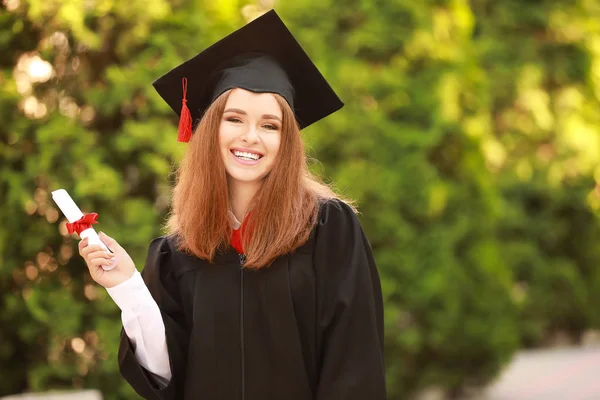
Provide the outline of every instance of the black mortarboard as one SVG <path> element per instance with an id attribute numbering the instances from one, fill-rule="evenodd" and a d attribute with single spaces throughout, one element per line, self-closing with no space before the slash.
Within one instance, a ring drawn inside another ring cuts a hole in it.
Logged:
<path id="1" fill-rule="evenodd" d="M 294 111 L 301 129 L 340 109 L 343 103 L 273 9 L 265 14 L 207 48 L 196 56 L 170 71 L 152 84 L 160 95 L 180 117 L 179 141 L 188 141 L 192 131 L 210 104 L 221 94 L 227 90 L 236 87 L 256 92 L 265 92 L 276 93 L 284 97 Z"/>

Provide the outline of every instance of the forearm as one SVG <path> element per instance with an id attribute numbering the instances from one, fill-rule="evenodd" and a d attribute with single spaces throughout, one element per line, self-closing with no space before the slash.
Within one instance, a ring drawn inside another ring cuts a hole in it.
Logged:
<path id="1" fill-rule="evenodd" d="M 122 311 L 122 319 L 124 330 L 135 349 L 135 356 L 140 365 L 155 376 L 157 383 L 166 386 L 171 378 L 171 371 L 169 363 L 169 356 L 167 347 L 164 322 L 157 304 L 152 297 L 140 274 L 136 271 L 130 279 L 116 286 L 106 290 Z"/>

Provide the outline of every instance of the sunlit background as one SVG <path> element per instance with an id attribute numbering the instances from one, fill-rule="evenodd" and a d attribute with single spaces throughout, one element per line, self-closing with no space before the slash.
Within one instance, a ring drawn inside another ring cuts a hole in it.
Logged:
<path id="1" fill-rule="evenodd" d="M 386 358 L 390 399 L 569 399 L 600 399 L 596 376 L 600 363 L 600 0 L 529 2 L 521 0 L 293 0 L 236 1 L 146 0 L 0 0 L 0 396 L 37 392 L 87 390 L 90 399 L 138 399 L 118 373 L 117 359 L 120 313 L 105 291 L 91 280 L 76 247 L 78 238 L 68 234 L 64 219 L 48 193 L 64 187 L 85 212 L 99 212 L 99 228 L 117 239 L 142 269 L 148 242 L 159 234 L 168 210 L 173 169 L 186 147 L 176 141 L 177 118 L 151 87 L 152 80 L 274 6 L 346 104 L 339 112 L 303 132 L 315 172 L 359 204 L 361 222 L 373 247 L 381 274 L 386 306 Z"/>

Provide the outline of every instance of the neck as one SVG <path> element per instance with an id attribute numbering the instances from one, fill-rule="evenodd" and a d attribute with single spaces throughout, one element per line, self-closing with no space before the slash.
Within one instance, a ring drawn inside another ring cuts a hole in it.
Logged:
<path id="1" fill-rule="evenodd" d="M 260 188 L 262 184 L 261 182 L 241 182 L 228 178 L 229 194 L 229 199 L 231 207 L 231 210 L 237 219 L 242 223 L 248 211 L 251 201 Z"/>

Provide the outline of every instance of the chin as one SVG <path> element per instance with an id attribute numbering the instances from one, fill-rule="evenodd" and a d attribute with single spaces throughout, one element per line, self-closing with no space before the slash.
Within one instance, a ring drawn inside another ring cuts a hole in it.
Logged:
<path id="1" fill-rule="evenodd" d="M 257 183 L 261 182 L 264 178 L 265 177 L 261 174 L 255 174 L 237 173 L 237 171 L 236 171 L 232 173 L 228 170 L 228 174 L 232 180 L 234 180 L 240 183 Z"/>

